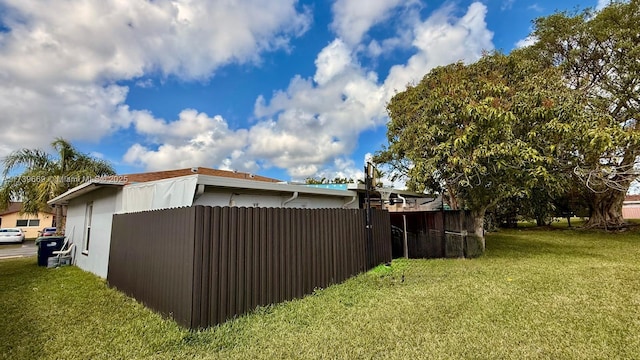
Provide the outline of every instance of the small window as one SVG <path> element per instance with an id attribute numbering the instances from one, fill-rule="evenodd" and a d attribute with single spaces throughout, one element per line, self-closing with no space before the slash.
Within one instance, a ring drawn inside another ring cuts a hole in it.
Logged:
<path id="1" fill-rule="evenodd" d="M 91 231 L 92 211 L 93 207 L 93 203 L 88 203 L 86 207 L 85 216 L 85 226 L 83 240 L 83 244 L 82 253 L 86 255 L 87 253 L 88 255 L 90 239 Z"/>
<path id="2" fill-rule="evenodd" d="M 40 220 L 38 219 L 18 219 L 16 222 L 16 227 L 35 227 L 40 225 Z"/>

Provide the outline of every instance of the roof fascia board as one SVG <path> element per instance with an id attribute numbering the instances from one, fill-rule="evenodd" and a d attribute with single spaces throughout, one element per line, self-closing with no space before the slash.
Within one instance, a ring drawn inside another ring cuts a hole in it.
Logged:
<path id="1" fill-rule="evenodd" d="M 63 205 L 72 199 L 90 192 L 102 187 L 124 186 L 126 184 L 123 182 L 105 181 L 95 180 L 91 180 L 69 190 L 62 194 L 46 202 L 49 206 L 55 205 Z"/>

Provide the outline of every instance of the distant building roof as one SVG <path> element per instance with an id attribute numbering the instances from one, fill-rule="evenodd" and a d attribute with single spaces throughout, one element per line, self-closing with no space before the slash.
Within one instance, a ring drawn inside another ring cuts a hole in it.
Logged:
<path id="1" fill-rule="evenodd" d="M 625 198 L 624 202 L 640 202 L 640 194 L 638 195 L 627 195 Z"/>
<path id="2" fill-rule="evenodd" d="M 4 210 L 0 211 L 0 216 L 1 216 L 18 212 L 21 212 L 23 208 L 22 202 L 10 202 L 9 206 Z M 47 206 L 47 208 L 43 211 L 41 212 L 53 214 L 54 213 L 53 209 Z"/>
<path id="3" fill-rule="evenodd" d="M 188 168 L 164 171 L 148 172 L 144 173 L 126 174 L 120 176 L 126 183 L 133 183 L 153 181 L 196 174 L 231 178 L 238 179 L 242 179 L 267 182 L 281 182 L 281 180 L 266 177 L 249 173 L 216 169 L 201 167 L 195 167 L 193 168 Z"/>

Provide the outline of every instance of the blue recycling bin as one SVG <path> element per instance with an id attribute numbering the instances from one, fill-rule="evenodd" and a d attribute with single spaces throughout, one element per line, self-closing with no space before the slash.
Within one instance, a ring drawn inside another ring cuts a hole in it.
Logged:
<path id="1" fill-rule="evenodd" d="M 48 258 L 53 256 L 53 252 L 61 250 L 64 243 L 65 236 L 48 236 L 46 237 L 40 237 L 36 239 L 37 250 L 38 266 L 48 266 Z"/>

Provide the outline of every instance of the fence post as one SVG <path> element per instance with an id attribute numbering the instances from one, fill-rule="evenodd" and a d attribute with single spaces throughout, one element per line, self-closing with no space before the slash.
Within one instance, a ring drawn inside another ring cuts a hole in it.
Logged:
<path id="1" fill-rule="evenodd" d="M 407 229 L 407 223 L 406 214 L 402 214 L 403 220 L 403 246 L 404 258 L 407 259 L 409 258 L 408 249 Z"/>
<path id="2" fill-rule="evenodd" d="M 473 257 L 473 255 L 469 253 L 469 238 L 468 234 L 469 234 L 467 227 L 467 211 L 463 210 L 462 214 L 461 225 L 461 231 L 462 231 L 464 235 L 463 239 L 464 251 L 464 256 L 465 258 L 469 258 Z"/>

